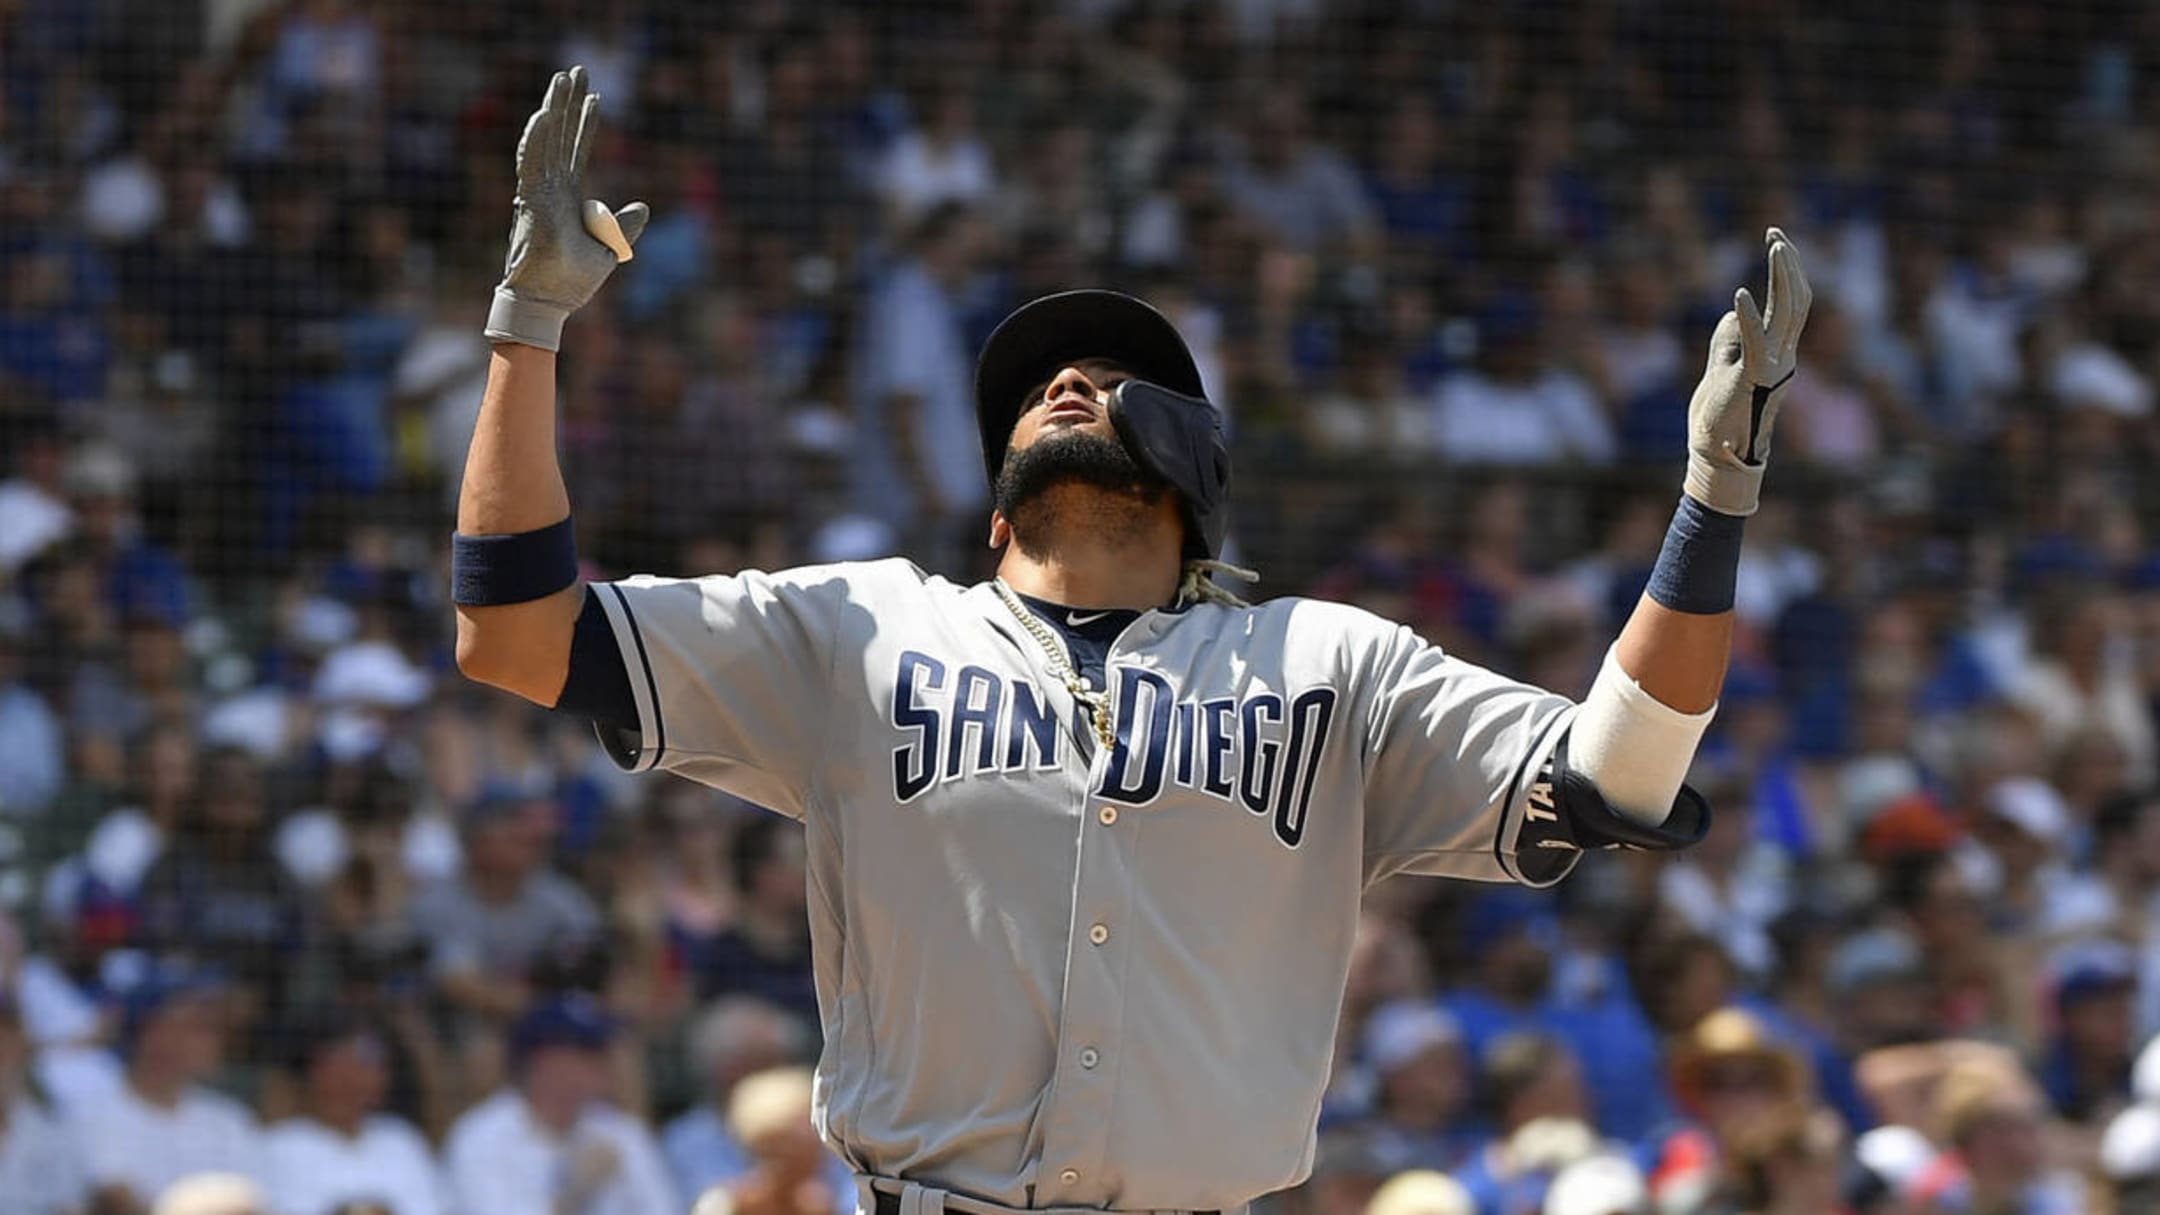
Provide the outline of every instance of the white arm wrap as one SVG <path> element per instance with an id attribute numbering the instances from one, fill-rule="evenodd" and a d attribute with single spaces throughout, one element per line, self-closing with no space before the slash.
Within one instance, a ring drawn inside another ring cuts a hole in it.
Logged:
<path id="1" fill-rule="evenodd" d="M 1612 650 L 1608 649 L 1598 675 L 1568 731 L 1568 767 L 1591 780 L 1613 810 L 1648 826 L 1660 826 L 1668 816 L 1693 759 L 1699 741 L 1714 716 L 1716 705 L 1698 714 L 1681 713 L 1656 700 L 1622 669 Z"/>

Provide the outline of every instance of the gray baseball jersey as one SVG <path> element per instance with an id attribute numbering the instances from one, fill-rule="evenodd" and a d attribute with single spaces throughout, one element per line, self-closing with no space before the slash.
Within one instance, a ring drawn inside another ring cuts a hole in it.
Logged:
<path id="1" fill-rule="evenodd" d="M 640 579 L 594 586 L 627 662 L 643 735 L 624 760 L 726 789 L 806 823 L 816 988 L 826 1037 L 815 1096 L 820 1133 L 852 1167 L 1014 1205 L 1229 1210 L 1308 1174 L 1362 890 L 1381 877 L 1408 872 L 1491 881 L 1522 880 L 1514 845 L 1526 815 L 1552 814 L 1535 774 L 1574 714 L 1571 701 L 1449 657 L 1401 627 L 1345 605 L 1302 599 L 1142 613 L 1115 641 L 1105 661 L 1117 743 L 1100 748 L 1042 649 L 989 584 L 964 588 L 896 560 L 686 580 Z"/>

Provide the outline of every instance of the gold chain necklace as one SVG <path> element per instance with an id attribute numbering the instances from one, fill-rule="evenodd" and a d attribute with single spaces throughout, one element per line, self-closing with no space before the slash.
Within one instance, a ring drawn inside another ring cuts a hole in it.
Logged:
<path id="1" fill-rule="evenodd" d="M 1106 752 L 1114 748 L 1115 737 L 1108 691 L 1094 689 L 1079 675 L 1047 626 L 1031 611 L 1024 606 L 1000 578 L 993 578 L 993 588 L 1018 621 L 1045 653 L 1053 675 L 1061 681 L 1084 710 L 1091 710 L 1093 731 Z"/>

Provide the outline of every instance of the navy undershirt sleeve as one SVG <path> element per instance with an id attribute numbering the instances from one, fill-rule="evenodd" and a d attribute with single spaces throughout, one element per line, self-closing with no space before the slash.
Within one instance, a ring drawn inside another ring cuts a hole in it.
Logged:
<path id="1" fill-rule="evenodd" d="M 588 591 L 575 625 L 566 680 L 554 709 L 635 734 L 641 727 L 625 660 L 597 594 Z"/>

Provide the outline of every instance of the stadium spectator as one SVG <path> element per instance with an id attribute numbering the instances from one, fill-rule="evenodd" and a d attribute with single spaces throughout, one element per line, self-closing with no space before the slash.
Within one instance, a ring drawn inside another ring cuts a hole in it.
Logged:
<path id="1" fill-rule="evenodd" d="M 2133 782 L 2149 781 L 2154 776 L 2155 742 L 2151 713 L 2131 667 L 2108 660 L 2110 654 L 2119 652 L 2126 623 L 2119 598 L 2096 587 L 2061 585 L 2043 593 L 2033 611 L 2034 659 L 2010 693 L 2013 700 L 2040 721 L 2049 749 L 2062 749 L 2079 730 L 2089 726 L 2108 732 L 2124 748 Z"/>
<path id="2" fill-rule="evenodd" d="M 34 1073 L 40 1086 L 63 1112 L 86 1097 L 114 1094 L 123 1087 L 124 1068 L 112 1048 L 119 1026 L 104 999 L 103 969 L 107 958 L 125 944 L 132 929 L 132 908 L 95 879 L 62 865 L 49 873 L 40 902 L 40 929 L 33 948 L 14 970 L 9 991 L 35 1052 Z"/>
<path id="3" fill-rule="evenodd" d="M 1738 1008 L 1722 1008 L 1706 1016 L 1673 1045 L 1668 1066 L 1671 1089 L 1683 1122 L 1652 1145 L 1650 1187 L 1660 1206 L 1691 1209 L 1718 1196 L 1730 1199 L 1731 1163 L 1742 1142 L 1768 1122 L 1804 1113 L 1812 1106 L 1813 1080 L 1803 1060 L 1787 1045 L 1774 1039 L 1761 1020 Z"/>
<path id="4" fill-rule="evenodd" d="M 510 1084 L 467 1112 L 450 1131 L 445 1152 L 452 1203 L 464 1215 L 527 1215 L 535 1211 L 557 1211 L 579 1215 L 673 1215 L 681 1208 L 658 1148 L 642 1123 L 609 1103 L 607 1050 L 614 1026 L 590 998 L 572 996 L 541 1001 L 516 1022 L 510 1036 Z"/>
<path id="5" fill-rule="evenodd" d="M 1427 1001 L 1407 1001 L 1379 1007 L 1368 1017 L 1364 1054 L 1374 1078 L 1373 1124 L 1369 1131 L 1372 1150 L 1394 1171 L 1416 1168 L 1445 1170 L 1454 1168 L 1470 1148 L 1471 1068 L 1465 1058 L 1461 1032 L 1452 1017 Z"/>
<path id="6" fill-rule="evenodd" d="M 0 1193 L 26 1215 L 63 1215 L 83 1209 L 90 1192 L 78 1145 L 70 1139 L 59 1117 L 39 1092 L 32 1074 L 30 1046 L 15 999 L 0 991 Z"/>
<path id="7" fill-rule="evenodd" d="M 2134 958 L 2126 947 L 2114 942 L 2092 941 L 2066 947 L 2052 963 L 2052 1028 L 2041 1045 L 2036 1068 L 2037 1079 L 2055 1115 L 2072 1123 L 2097 1124 L 2116 1114 L 2131 1095 L 2131 1064 L 2136 1044 L 2132 1034 L 2136 973 Z"/>
<path id="8" fill-rule="evenodd" d="M 975 104 L 965 86 L 941 76 L 921 94 L 917 122 L 893 140 L 876 175 L 876 189 L 884 202 L 893 232 L 905 232 L 940 207 L 956 204 L 978 209 L 988 203 L 999 185 L 990 152 L 976 129 Z"/>
<path id="9" fill-rule="evenodd" d="M 0 483 L 0 574 L 11 575 L 52 544 L 67 536 L 75 526 L 62 481 L 70 449 L 55 419 L 45 412 L 33 409 L 17 409 L 6 430 L 11 455 L 8 478 Z"/>
<path id="10" fill-rule="evenodd" d="M 1314 400 L 1307 411 L 1302 437 L 1315 450 L 1329 455 L 1380 457 L 1387 453 L 1430 448 L 1430 414 L 1423 401 L 1411 391 L 1396 341 L 1385 318 L 1362 314 L 1352 318 L 1340 339 L 1340 366 L 1333 391 Z"/>
<path id="11" fill-rule="evenodd" d="M 1598 629 L 1614 628 L 1632 608 L 1648 578 L 1662 540 L 1660 515 L 1666 507 L 1664 492 L 1627 495 L 1616 501 L 1607 518 L 1601 521 L 1602 539 L 1597 548 L 1569 563 L 1559 571 L 1557 594 L 1562 594 L 1595 621 Z"/>
<path id="12" fill-rule="evenodd" d="M 1735 1142 L 1727 1167 L 1738 1210 L 1746 1215 L 1820 1215 L 1843 1207 L 1844 1161 L 1841 1129 L 1830 1111 L 1819 1109 L 1795 1111 L 1748 1128 Z"/>
<path id="13" fill-rule="evenodd" d="M 2062 901 L 2066 875 L 2054 859 L 2068 851 L 2073 827 L 2068 808 L 2054 786 L 2029 776 L 1999 780 L 1984 792 L 1971 818 L 1973 830 L 1961 846 L 1960 856 L 1988 892 L 1993 930 L 2007 936 L 2055 935 L 2085 927 L 2071 920 Z"/>
<path id="14" fill-rule="evenodd" d="M 1365 175 L 1366 187 L 1385 233 L 1390 259 L 1399 259 L 1410 271 L 1429 273 L 1460 257 L 1470 234 L 1468 222 L 1471 190 L 1456 161 L 1457 149 L 1451 144 L 1449 124 L 1441 117 L 1435 96 L 1412 92 L 1397 99 L 1378 132 Z"/>
<path id="15" fill-rule="evenodd" d="M 1230 204 L 1272 237 L 1298 252 L 1336 251 L 1355 261 L 1371 251 L 1379 231 L 1372 205 L 1345 156 L 1312 136 L 1312 97 L 1293 80 L 1276 80 L 1257 90 L 1244 110 L 1244 128 L 1225 150 L 1222 177 L 1223 194 Z"/>
<path id="16" fill-rule="evenodd" d="M 421 893 L 413 906 L 413 922 L 430 949 L 430 972 L 441 996 L 470 1020 L 468 1029 L 505 1025 L 524 1012 L 529 1002 L 533 970 L 547 951 L 569 951 L 598 938 L 599 916 L 588 896 L 567 878 L 548 867 L 547 839 L 552 830 L 548 803 L 501 788 L 488 790 L 462 817 L 464 866 L 460 874 Z"/>
<path id="17" fill-rule="evenodd" d="M 1987 929 L 1985 906 L 1971 881 L 1947 852 L 1924 851 L 1897 857 L 1883 868 L 1884 901 L 1903 918 L 1903 926 L 1921 946 L 1934 1006 L 1934 1024 L 1952 1033 L 1999 1028 L 2012 1023 L 2010 988 L 2019 975 L 2020 960 L 2000 953 Z"/>
<path id="18" fill-rule="evenodd" d="M 1375 1079 L 1364 1053 L 1364 1032 L 1373 1012 L 1381 1006 L 1431 997 L 1430 967 L 1421 944 L 1400 915 L 1369 906 L 1361 917 L 1352 945 L 1345 998 L 1336 1038 L 1335 1062 L 1322 1106 L 1321 1121 L 1325 1124 L 1357 1120 L 1370 1112 L 1375 1095 Z"/>
<path id="19" fill-rule="evenodd" d="M 884 274 L 867 301 L 856 355 L 854 485 L 859 510 L 887 520 L 902 536 L 949 558 L 959 527 L 973 533 L 984 494 L 979 451 L 948 440 L 973 428 L 972 360 L 967 343 L 960 295 L 982 254 L 985 237 L 981 221 L 962 204 L 954 201 L 934 208 L 907 229 L 907 257 Z"/>
<path id="20" fill-rule="evenodd" d="M 378 109 L 382 67 L 381 37 L 373 14 L 350 0 L 304 0 L 279 16 L 263 68 L 258 116 L 249 151 L 270 160 L 292 151 L 309 128 L 353 138 Z"/>
<path id="21" fill-rule="evenodd" d="M 1838 944 L 1828 961 L 1826 979 L 1835 1014 L 1827 1023 L 1835 1050 L 1848 1065 L 1875 1048 L 1923 1039 L 1932 1032 L 1932 996 L 1923 952 L 1910 934 L 1890 926 L 1848 936 Z"/>
<path id="22" fill-rule="evenodd" d="M 438 1028 L 440 1005 L 433 999 L 426 981 L 426 952 L 415 943 L 398 937 L 388 942 L 350 939 L 330 943 L 322 960 L 332 977 L 329 989 L 289 1016 L 289 1023 L 308 1025 L 329 1008 L 375 1029 L 384 1048 L 389 1077 L 383 1109 L 423 1128 L 435 1142 L 460 1107 L 452 1104 L 472 1097 L 460 1088 L 469 1077 L 460 1074 L 459 1061 L 445 1041 L 444 1032 Z"/>
<path id="23" fill-rule="evenodd" d="M 1316 593 L 1412 624 L 1423 634 L 1457 652 L 1476 643 L 1456 620 L 1458 590 L 1450 564 L 1434 551 L 1436 526 L 1424 501 L 1406 493 L 1399 498 L 1381 497 L 1365 513 L 1369 521 L 1347 552 L 1328 555 L 1329 561 L 1316 581 Z"/>
<path id="24" fill-rule="evenodd" d="M 312 893 L 318 899 L 322 934 L 330 948 L 345 949 L 351 963 L 374 958 L 399 982 L 416 977 L 417 964 L 425 962 L 429 947 L 414 920 L 417 885 L 404 854 L 416 837 L 411 788 L 381 764 L 369 767 L 335 814 L 325 816 L 324 878 Z M 287 820 L 288 829 L 299 816 Z"/>
<path id="25" fill-rule="evenodd" d="M 657 894 L 670 965 L 691 979 L 690 969 L 735 918 L 736 889 L 728 861 L 729 832 L 759 810 L 734 805 L 689 786 L 655 789 L 654 808 L 661 874 Z"/>
<path id="26" fill-rule="evenodd" d="M 62 791 L 67 775 L 63 738 L 59 720 L 43 696 L 22 679 L 20 648 L 27 631 L 23 624 L 0 621 L 0 813 L 23 820 L 38 815 Z"/>
<path id="27" fill-rule="evenodd" d="M 79 855 L 66 863 L 132 903 L 153 866 L 198 821 L 203 752 L 188 724 L 170 723 L 154 727 L 136 741 L 129 753 L 125 798 L 92 827 Z"/>
<path id="28" fill-rule="evenodd" d="M 1832 466 L 1874 464 L 1892 447 L 1904 420 L 1896 402 L 1880 386 L 1861 380 L 1853 365 L 1853 341 L 1845 314 L 1832 300 L 1822 300 L 1809 310 L 1809 367 L 1795 373 L 1790 399 L 1795 423 L 1789 449 L 1805 460 Z"/>
<path id="29" fill-rule="evenodd" d="M 251 756 L 236 750 L 221 750 L 206 757 L 201 792 L 176 838 L 144 876 L 139 893 L 138 943 L 151 953 L 183 957 L 218 970 L 230 979 L 235 1031 L 245 1033 L 286 1006 L 297 963 L 309 943 L 309 914 L 301 894 L 270 848 L 264 776 Z"/>
<path id="30" fill-rule="evenodd" d="M 845 59 L 825 57 L 828 45 L 810 25 L 789 23 L 759 42 L 725 52 L 750 58 L 756 82 L 728 100 L 734 108 L 750 110 L 745 114 L 716 114 L 693 99 L 685 121 L 716 123 L 725 116 L 732 126 L 716 159 L 720 183 L 745 183 L 726 195 L 745 232 L 767 234 L 790 258 L 824 256 L 847 237 L 846 224 L 877 219 L 867 200 L 873 173 L 857 161 L 882 156 L 883 144 L 869 150 L 839 140 L 831 120 L 838 98 L 826 92 L 845 67 Z M 882 121 L 897 126 L 897 115 L 886 115 Z"/>
<path id="31" fill-rule="evenodd" d="M 172 1183 L 197 1173 L 223 1171 L 253 1177 L 262 1167 L 260 1128 L 249 1108 L 207 1086 L 223 1064 L 227 1037 L 227 988 L 209 972 L 144 961 L 143 971 L 124 993 L 119 1046 L 126 1065 L 125 1083 L 115 1091 L 86 1097 L 67 1111 L 67 1131 L 85 1164 L 96 1210 L 119 1213 L 145 1212 Z"/>
<path id="32" fill-rule="evenodd" d="M 1618 450 L 1608 415 L 1587 384 L 1572 373 L 1551 364 L 1541 347 L 1544 335 L 1536 301 L 1524 294 L 1502 294 L 1487 302 L 1476 323 L 1478 357 L 1474 366 L 1451 374 L 1440 383 L 1433 404 L 1433 433 L 1438 454 L 1458 463 L 1521 466 L 1578 462 L 1594 464 L 1609 462 Z"/>
<path id="33" fill-rule="evenodd" d="M 1484 487 L 1465 511 L 1447 563 L 1451 594 L 1447 603 L 1448 623 L 1467 651 L 1503 663 L 1525 656 L 1508 654 L 1510 610 L 1518 604 L 1539 601 L 1548 588 L 1526 559 L 1525 550 L 1533 521 L 1533 496 L 1526 483 L 1505 479 Z"/>
<path id="34" fill-rule="evenodd" d="M 115 286 L 110 264 L 86 235 L 67 222 L 60 198 L 69 180 L 53 165 L 39 165 L 11 175 L 0 194 L 0 216 L 17 235 L 8 248 L 9 273 L 0 283 L 0 372 L 62 407 L 63 416 L 77 416 L 103 391 L 113 349 L 110 309 Z"/>
<path id="35" fill-rule="evenodd" d="M 444 1215 L 448 1208 L 444 1181 L 425 1138 L 411 1124 L 381 1111 L 390 1083 L 386 1042 L 357 1017 L 328 1015 L 300 1033 L 291 1059 L 301 1082 L 300 1114 L 268 1127 L 263 1136 L 263 1178 L 273 1208 L 289 1215 L 333 1215 L 348 1203 L 372 1201 L 395 1215 Z"/>
<path id="36" fill-rule="evenodd" d="M 1790 898 L 1782 853 L 1762 840 L 1754 807 L 1746 791 L 1737 781 L 1714 778 L 1700 781 L 1707 797 L 1715 794 L 1720 811 L 1700 846 L 1660 872 L 1660 890 L 1663 906 L 1689 929 L 1716 939 L 1737 968 L 1753 978 L 1767 977 L 1778 961 L 1769 928 L 1787 908 Z"/>
<path id="37" fill-rule="evenodd" d="M 1031 248 L 1056 258 L 1020 293 L 1024 299 L 1071 284 L 1081 274 L 1082 259 L 1099 257 L 1109 245 L 1114 229 L 1110 195 L 1102 168 L 1103 159 L 1094 129 L 1080 121 L 1070 120 L 1054 124 L 1022 151 L 1017 173 L 1000 191 L 990 212 L 1000 231 L 1016 241 L 1016 248 Z"/>
<path id="38" fill-rule="evenodd" d="M 1479 1212 L 1500 1213 L 1538 1210 L 1543 1203 L 1554 1175 L 1534 1167 L 1523 1150 L 1529 1140 L 1517 1138 L 1534 1123 L 1589 1126 L 1590 1112 L 1578 1064 L 1566 1046 L 1553 1037 L 1525 1033 L 1499 1038 L 1483 1057 L 1477 1087 L 1479 1102 L 1486 1115 L 1488 1138 L 1468 1154 L 1455 1173 L 1476 1201 Z"/>
<path id="39" fill-rule="evenodd" d="M 809 1040 L 800 1022 L 774 1007 L 750 997 L 727 997 L 714 1002 L 701 1013 L 690 1031 L 691 1059 L 702 1085 L 700 1103 L 668 1123 L 661 1138 L 678 1190 L 685 1195 L 697 1195 L 732 1182 L 749 1172 L 753 1164 L 749 1151 L 729 1126 L 730 1097 L 746 1076 L 799 1062 Z M 827 1182 L 835 1182 L 848 1176 L 835 1158 L 827 1163 Z M 852 1183 L 840 1185 L 839 1200 L 850 1210 L 855 1200 Z"/>
<path id="40" fill-rule="evenodd" d="M 1593 317 L 1593 351 L 1604 396 L 1616 409 L 1621 450 L 1630 462 L 1656 461 L 1684 440 L 1685 400 L 1696 372 L 1690 354 L 1676 333 L 1679 305 L 1678 290 L 1639 242 L 1624 242 L 1601 280 L 1611 305 Z"/>
<path id="41" fill-rule="evenodd" d="M 812 1076 L 809 1069 L 798 1066 L 761 1071 L 742 1078 L 729 1098 L 727 1125 L 733 1137 L 746 1148 L 751 1167 L 725 1185 L 731 1210 L 744 1215 L 827 1215 L 837 1209 L 849 1209 L 855 1188 L 851 1175 L 837 1180 L 812 1124 Z"/>
<path id="42" fill-rule="evenodd" d="M 135 469 L 117 449 L 93 445 L 78 452 L 70 464 L 66 481 L 77 522 L 78 550 L 94 563 L 100 587 L 115 613 L 124 620 L 155 620 L 173 627 L 185 622 L 191 613 L 186 571 L 175 556 L 145 534 L 137 510 Z"/>
<path id="43" fill-rule="evenodd" d="M 2044 1102 L 2029 1078 L 2020 1071 L 1975 1059 L 1952 1067 L 1942 1078 L 1933 1102 L 1933 1117 L 1946 1151 L 1912 1183 L 1911 1200 L 1926 1215 L 2006 1210 L 2021 1215 L 2064 1215 L 2082 1209 L 2082 1195 L 2074 1177 L 2051 1167 L 2046 1154 Z"/>
<path id="44" fill-rule="evenodd" d="M 802 828 L 768 813 L 741 826 L 730 848 L 730 863 L 740 899 L 734 924 L 715 938 L 695 962 L 702 997 L 745 995 L 758 998 L 800 1019 L 807 1028 L 817 1026 L 817 995 L 808 970 L 809 946 Z"/>
<path id="45" fill-rule="evenodd" d="M 1467 953 L 1457 986 L 1442 993 L 1440 1003 L 1457 1022 L 1466 1058 L 1482 1060 L 1495 1042 L 1507 1034 L 1539 1031 L 1549 1010 L 1555 953 L 1561 927 L 1549 904 L 1516 890 L 1503 889 L 1479 894 L 1466 910 L 1460 928 Z"/>

